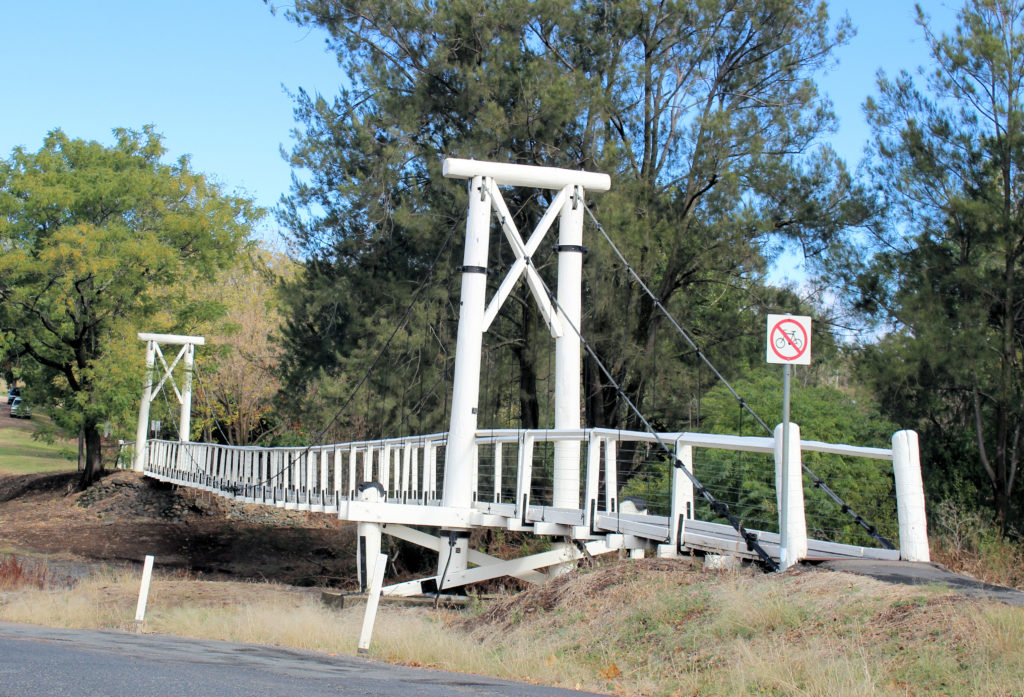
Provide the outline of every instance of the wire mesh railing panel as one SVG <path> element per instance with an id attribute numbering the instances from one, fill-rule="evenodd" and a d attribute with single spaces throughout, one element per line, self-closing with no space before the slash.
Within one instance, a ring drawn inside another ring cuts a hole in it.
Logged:
<path id="1" fill-rule="evenodd" d="M 501 488 L 501 464 L 502 449 L 501 444 L 493 443 L 482 443 L 477 446 L 477 465 L 475 477 L 475 484 L 472 488 L 474 502 L 483 501 L 490 502 L 496 500 Z"/>
<path id="2" fill-rule="evenodd" d="M 675 461 L 654 443 L 630 440 L 620 440 L 615 447 L 615 466 L 618 485 L 617 497 L 620 505 L 626 500 L 632 500 L 636 507 L 651 514 L 665 516 L 669 515 L 671 506 L 672 469 Z"/>
<path id="3" fill-rule="evenodd" d="M 717 500 L 728 505 L 730 512 L 740 520 L 745 527 L 770 532 L 778 532 L 778 510 L 776 490 L 774 455 L 762 453 L 696 448 L 694 452 L 694 474 Z M 695 500 L 695 518 L 715 522 L 727 522 L 714 512 L 706 500 L 699 498 Z"/>
<path id="4" fill-rule="evenodd" d="M 880 534 L 891 541 L 898 538 L 898 525 L 895 487 L 892 463 L 885 460 L 847 457 L 804 452 L 804 462 L 810 462 L 814 472 L 834 489 L 843 492 L 844 499 L 852 509 L 876 526 Z M 806 476 L 804 482 L 806 522 L 808 537 L 856 545 L 874 547 L 878 542 L 853 518 L 839 510 L 832 499 Z"/>
<path id="5" fill-rule="evenodd" d="M 553 442 L 539 439 L 534 442 L 532 457 L 532 470 L 529 494 L 531 506 L 553 506 L 554 485 L 553 481 L 554 471 L 554 454 L 555 450 Z"/>

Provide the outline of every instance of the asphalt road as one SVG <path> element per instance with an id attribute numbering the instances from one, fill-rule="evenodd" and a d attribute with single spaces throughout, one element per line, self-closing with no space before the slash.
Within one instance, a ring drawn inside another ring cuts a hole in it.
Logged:
<path id="1" fill-rule="evenodd" d="M 1024 592 L 1017 590 L 985 583 L 971 577 L 955 573 L 937 563 L 896 561 L 846 559 L 824 562 L 820 566 L 828 569 L 870 576 L 885 582 L 909 585 L 943 585 L 964 595 L 981 599 L 998 601 L 1017 606 L 1024 606 Z"/>
<path id="2" fill-rule="evenodd" d="M 464 674 L 403 667 L 350 656 L 333 657 L 302 651 L 264 646 L 107 631 L 70 630 L 0 623 L 0 697 L 279 697 L 441 697 L 467 695 L 486 697 L 564 697 L 594 694 L 517 683 Z"/>

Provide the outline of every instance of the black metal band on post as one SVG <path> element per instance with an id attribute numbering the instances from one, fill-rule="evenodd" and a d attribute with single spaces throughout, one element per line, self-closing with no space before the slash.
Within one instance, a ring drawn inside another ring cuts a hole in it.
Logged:
<path id="1" fill-rule="evenodd" d="M 584 254 L 589 253 L 589 249 L 581 245 L 564 245 L 560 244 L 552 247 L 553 251 L 558 252 L 576 252 Z"/>
<path id="2" fill-rule="evenodd" d="M 471 273 L 488 274 L 488 270 L 486 267 L 478 266 L 464 265 L 456 268 L 456 271 L 462 273 Z"/>

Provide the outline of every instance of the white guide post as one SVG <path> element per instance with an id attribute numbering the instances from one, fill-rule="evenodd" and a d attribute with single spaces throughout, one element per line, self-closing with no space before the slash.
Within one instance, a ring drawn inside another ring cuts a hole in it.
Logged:
<path id="1" fill-rule="evenodd" d="M 928 540 L 924 492 L 920 464 L 918 434 L 912 430 L 905 430 L 895 433 L 892 439 L 893 463 L 897 502 L 897 509 L 899 528 L 900 555 L 902 560 L 926 562 L 930 561 L 930 553 Z"/>
<path id="2" fill-rule="evenodd" d="M 155 341 L 149 340 L 146 345 L 145 364 L 145 373 L 143 381 L 143 390 L 140 405 L 135 445 L 135 455 L 133 465 L 133 471 L 140 472 L 144 471 L 146 462 L 149 417 L 152 394 L 152 376 L 155 359 Z"/>
<path id="3" fill-rule="evenodd" d="M 135 618 L 136 625 L 141 625 L 144 621 L 149 591 L 151 583 L 154 560 L 154 556 L 146 555 L 144 562 L 143 573 L 140 586 L 140 590 Z"/>
<path id="4" fill-rule="evenodd" d="M 559 430 L 579 429 L 581 424 L 581 338 L 572 327 L 582 333 L 581 320 L 584 203 L 582 187 L 572 186 L 561 211 L 559 232 L 557 300 L 566 325 L 561 336 L 555 339 L 554 429 Z M 553 508 L 580 509 L 580 442 L 576 440 L 558 441 L 554 444 Z"/>
<path id="5" fill-rule="evenodd" d="M 799 425 L 789 422 L 788 438 L 785 437 L 784 424 L 778 425 L 775 430 L 776 491 L 780 517 L 780 570 L 784 570 L 806 557 L 808 550 L 803 487 Z"/>

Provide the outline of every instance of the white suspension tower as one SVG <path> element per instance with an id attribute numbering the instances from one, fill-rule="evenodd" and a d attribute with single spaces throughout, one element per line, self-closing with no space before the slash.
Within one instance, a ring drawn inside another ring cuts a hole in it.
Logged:
<path id="1" fill-rule="evenodd" d="M 451 413 L 446 452 L 442 505 L 449 507 L 469 509 L 473 504 L 472 475 L 477 465 L 476 441 L 482 338 L 521 276 L 525 275 L 527 283 L 555 342 L 554 429 L 579 429 L 581 425 L 581 343 L 577 332 L 581 327 L 584 196 L 586 191 L 602 192 L 610 189 L 610 178 L 607 174 L 561 169 L 447 158 L 443 164 L 444 177 L 470 180 L 468 209 Z M 501 186 L 533 187 L 558 192 L 528 240 L 524 241 L 497 187 Z M 553 507 L 577 510 L 580 506 L 580 442 L 555 442 Z M 497 213 L 501 227 L 517 259 L 489 303 L 485 299 L 491 209 Z M 557 307 L 550 301 L 543 281 L 530 260 L 557 217 L 559 221 Z M 452 530 L 441 542 L 439 560 L 439 586 L 444 587 L 444 574 L 466 569 L 468 530 Z"/>
<path id="2" fill-rule="evenodd" d="M 205 337 L 146 333 L 139 333 L 138 338 L 146 343 L 145 373 L 137 429 L 133 470 L 139 472 L 144 471 L 147 460 L 147 445 L 150 407 L 152 399 L 156 397 L 165 383 L 169 382 L 179 402 L 179 440 L 183 443 L 189 442 L 192 395 L 191 388 L 195 345 L 205 345 Z M 179 345 L 181 348 L 172 363 L 168 364 L 160 348 L 160 344 Z M 154 389 L 153 385 L 153 369 L 158 357 L 164 373 Z M 181 390 L 177 386 L 173 373 L 179 362 L 183 363 L 184 371 Z"/>

